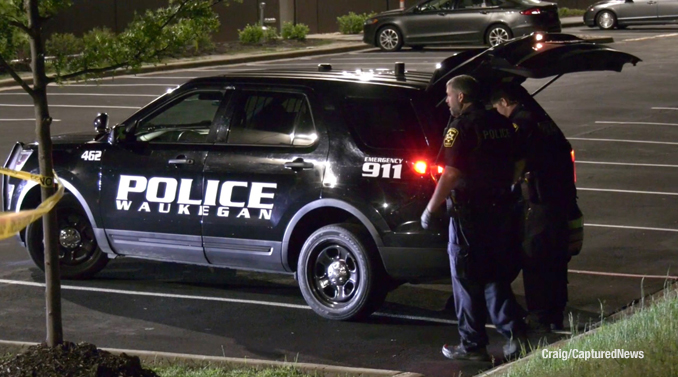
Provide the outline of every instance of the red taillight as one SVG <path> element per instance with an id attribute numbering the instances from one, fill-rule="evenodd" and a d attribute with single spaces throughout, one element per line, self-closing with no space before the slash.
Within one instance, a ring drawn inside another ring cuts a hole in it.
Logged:
<path id="1" fill-rule="evenodd" d="M 520 12 L 522 16 L 523 15 L 538 15 L 542 13 L 540 9 L 538 8 L 530 8 L 526 10 Z"/>
<path id="2" fill-rule="evenodd" d="M 427 163 L 424 161 L 419 160 L 421 161 L 416 161 L 413 166 L 413 168 L 417 173 L 422 175 L 426 174 L 427 170 Z"/>
<path id="3" fill-rule="evenodd" d="M 441 175 L 444 171 L 444 166 L 437 166 L 437 174 Z"/>
<path id="4" fill-rule="evenodd" d="M 575 152 L 572 148 L 571 153 L 571 157 L 573 165 L 574 181 L 576 184 L 576 174 L 575 157 Z"/>

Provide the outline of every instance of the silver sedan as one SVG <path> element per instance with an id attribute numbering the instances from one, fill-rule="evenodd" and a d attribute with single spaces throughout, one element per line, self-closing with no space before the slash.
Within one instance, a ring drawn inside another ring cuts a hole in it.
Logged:
<path id="1" fill-rule="evenodd" d="M 631 25 L 645 25 L 678 23 L 678 0 L 605 0 L 589 6 L 584 16 L 584 21 L 587 26 L 592 27 L 598 26 L 601 29 L 607 30 L 615 28 L 622 29 Z"/>

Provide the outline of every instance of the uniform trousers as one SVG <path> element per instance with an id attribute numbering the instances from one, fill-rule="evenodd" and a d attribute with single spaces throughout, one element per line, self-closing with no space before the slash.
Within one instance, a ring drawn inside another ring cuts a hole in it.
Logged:
<path id="1" fill-rule="evenodd" d="M 484 347 L 489 343 L 485 327 L 488 317 L 499 333 L 508 339 L 522 337 L 523 333 L 522 310 L 516 300 L 510 285 L 517 274 L 519 263 L 519 252 L 518 247 L 513 246 L 512 237 L 515 232 L 509 210 L 505 216 L 495 212 L 490 216 L 482 214 L 491 212 L 477 212 L 472 224 L 464 229 L 457 219 L 452 218 L 450 222 L 450 241 L 448 245 L 455 310 L 459 325 L 459 332 L 462 345 L 466 351 Z"/>
<path id="2" fill-rule="evenodd" d="M 531 205 L 531 211 L 536 213 L 528 215 L 526 223 L 526 238 L 524 244 L 523 267 L 523 278 L 527 308 L 530 316 L 544 324 L 555 324 L 559 326 L 563 325 L 563 314 L 568 300 L 567 279 L 567 266 L 570 258 L 568 253 L 569 233 L 567 222 L 566 211 L 552 206 L 537 206 Z"/>

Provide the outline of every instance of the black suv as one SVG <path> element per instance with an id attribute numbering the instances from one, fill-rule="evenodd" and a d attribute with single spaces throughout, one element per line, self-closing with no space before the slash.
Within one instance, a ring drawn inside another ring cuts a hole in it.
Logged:
<path id="1" fill-rule="evenodd" d="M 61 272 L 64 278 L 87 278 L 104 268 L 110 258 L 123 256 L 174 262 L 270 272 L 295 274 L 308 305 L 323 318 L 346 320 L 368 315 L 379 307 L 390 287 L 449 275 L 444 218 L 438 231 L 424 231 L 418 220 L 433 190 L 439 168 L 435 162 L 448 114 L 445 104 L 441 105 L 447 79 L 462 72 L 474 75 L 489 87 L 503 80 L 523 81 L 528 77 L 543 77 L 584 70 L 620 70 L 626 62 L 637 63 L 638 58 L 568 36 L 539 34 L 527 37 L 482 52 L 470 50 L 446 59 L 434 73 L 406 72 L 401 64 L 390 70 L 339 72 L 324 64 L 316 70 L 238 72 L 216 77 L 194 79 L 155 100 L 120 124 L 108 129 L 105 114 L 96 119 L 98 134 L 55 136 L 53 156 L 57 173 L 68 192 L 56 207 L 59 229 Z M 18 211 L 37 207 L 41 198 L 38 184 L 2 176 L 3 211 Z M 16 143 L 5 165 L 10 169 L 38 172 L 36 144 Z M 19 236 L 37 265 L 43 267 L 43 238 L 41 221 L 30 224 Z"/>

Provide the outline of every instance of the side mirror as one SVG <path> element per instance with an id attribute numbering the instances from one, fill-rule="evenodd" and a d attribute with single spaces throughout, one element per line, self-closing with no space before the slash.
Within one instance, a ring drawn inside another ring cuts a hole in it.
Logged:
<path id="1" fill-rule="evenodd" d="M 94 128 L 97 134 L 100 135 L 106 133 L 108 129 L 109 120 L 109 116 L 105 113 L 98 113 L 93 122 Z"/>
<path id="2" fill-rule="evenodd" d="M 127 143 L 133 140 L 133 135 L 128 134 L 125 125 L 117 124 L 110 130 L 107 136 L 107 142 L 111 145 L 115 145 Z"/>

